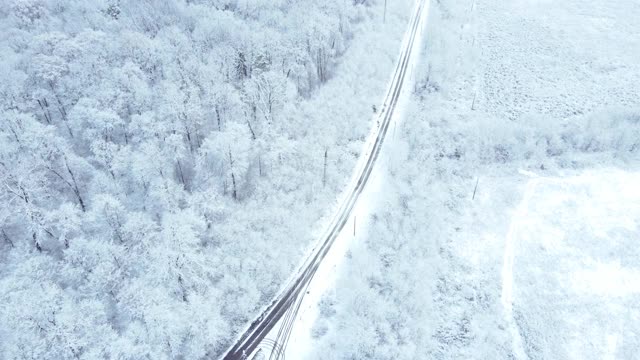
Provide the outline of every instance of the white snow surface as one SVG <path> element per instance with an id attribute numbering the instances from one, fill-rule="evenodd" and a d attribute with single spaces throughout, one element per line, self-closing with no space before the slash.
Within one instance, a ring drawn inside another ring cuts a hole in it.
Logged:
<path id="1" fill-rule="evenodd" d="M 632 1 L 440 1 L 432 2 L 423 60 L 419 68 L 414 95 L 398 128 L 398 138 L 387 146 L 378 170 L 381 190 L 373 196 L 366 226 L 351 245 L 349 255 L 321 303 L 313 354 L 308 359 L 635 359 L 640 351 L 640 272 L 638 244 L 640 237 L 640 97 L 640 23 L 640 4 Z"/>
<path id="2" fill-rule="evenodd" d="M 587 170 L 575 175 L 533 178 L 524 185 L 524 196 L 511 220 L 505 248 L 505 265 L 502 281 L 502 299 L 519 333 L 513 338 L 524 337 L 527 352 L 536 358 L 594 358 L 601 359 L 634 358 L 639 348 L 637 322 L 640 316 L 640 265 L 636 260 L 640 254 L 637 243 L 640 232 L 640 172 L 636 170 L 606 169 Z M 508 257 L 514 260 L 509 269 L 506 265 Z"/>

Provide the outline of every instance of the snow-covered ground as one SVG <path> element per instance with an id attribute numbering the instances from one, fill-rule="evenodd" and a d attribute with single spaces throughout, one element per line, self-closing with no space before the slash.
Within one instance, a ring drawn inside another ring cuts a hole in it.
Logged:
<path id="1" fill-rule="evenodd" d="M 637 246 L 640 239 L 640 108 L 640 23 L 640 4 L 632 1 L 442 1 L 432 2 L 424 60 L 406 118 L 398 128 L 398 138 L 385 149 L 380 187 L 368 220 L 359 223 L 367 228 L 353 243 L 333 287 L 326 292 L 320 307 L 313 358 L 422 359 L 601 359 L 605 358 L 634 359 L 640 351 L 640 269 Z"/>
<path id="2" fill-rule="evenodd" d="M 553 177 L 536 177 L 527 181 L 517 211 L 513 214 L 506 239 L 502 285 L 502 302 L 512 318 L 525 354 L 532 358 L 562 358 L 631 359 L 637 356 L 640 345 L 638 337 L 640 314 L 640 251 L 638 244 L 640 233 L 640 169 L 608 169 L 586 170 L 578 174 Z"/>

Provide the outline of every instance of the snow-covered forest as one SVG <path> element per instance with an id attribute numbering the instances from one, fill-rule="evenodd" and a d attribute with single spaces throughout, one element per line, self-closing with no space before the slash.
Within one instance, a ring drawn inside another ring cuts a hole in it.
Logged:
<path id="1" fill-rule="evenodd" d="M 115 0 L 82 1 L 14 0 L 0 6 L 0 298 L 0 359 L 196 358 L 219 355 L 277 291 L 301 259 L 312 238 L 314 225 L 331 209 L 351 172 L 371 122 L 372 107 L 382 92 L 392 68 L 411 1 L 337 0 L 223 0 L 159 1 Z"/>

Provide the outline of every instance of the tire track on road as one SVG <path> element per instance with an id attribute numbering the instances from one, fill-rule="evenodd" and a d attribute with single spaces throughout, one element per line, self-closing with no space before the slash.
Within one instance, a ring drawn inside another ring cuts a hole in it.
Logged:
<path id="1" fill-rule="evenodd" d="M 350 217 L 351 213 L 371 174 L 374 165 L 380 153 L 381 148 L 388 131 L 395 108 L 402 92 L 405 79 L 415 40 L 426 4 L 428 0 L 419 0 L 409 28 L 409 35 L 405 45 L 401 52 L 391 85 L 385 98 L 379 118 L 383 118 L 371 150 L 364 156 L 369 156 L 361 172 L 355 187 L 341 207 L 319 249 L 305 263 L 304 270 L 293 284 L 286 287 L 284 292 L 253 322 L 231 349 L 223 356 L 223 360 L 244 360 L 258 348 L 261 342 L 286 314 L 285 321 L 278 333 L 278 337 L 283 337 L 285 344 L 290 334 L 291 324 L 295 319 L 297 311 L 311 280 L 315 274 L 321 262 L 344 227 Z M 276 356 L 276 360 L 284 351 L 283 347 Z"/>

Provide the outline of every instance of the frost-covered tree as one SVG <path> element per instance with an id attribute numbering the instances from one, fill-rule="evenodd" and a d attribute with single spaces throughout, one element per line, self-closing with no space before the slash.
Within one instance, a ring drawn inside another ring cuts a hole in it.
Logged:
<path id="1" fill-rule="evenodd" d="M 217 355 L 257 309 L 270 298 L 293 262 L 278 261 L 277 256 L 294 259 L 297 253 L 276 254 L 263 261 L 261 255 L 285 233 L 306 242 L 300 231 L 283 225 L 299 200 L 315 177 L 307 160 L 296 160 L 300 139 L 317 127 L 299 110 L 332 75 L 352 36 L 351 27 L 367 14 L 363 6 L 340 0 L 312 1 L 220 0 L 149 1 L 119 0 L 76 1 L 12 0 L 0 7 L 0 92 L 0 326 L 0 358 L 199 358 Z"/>

